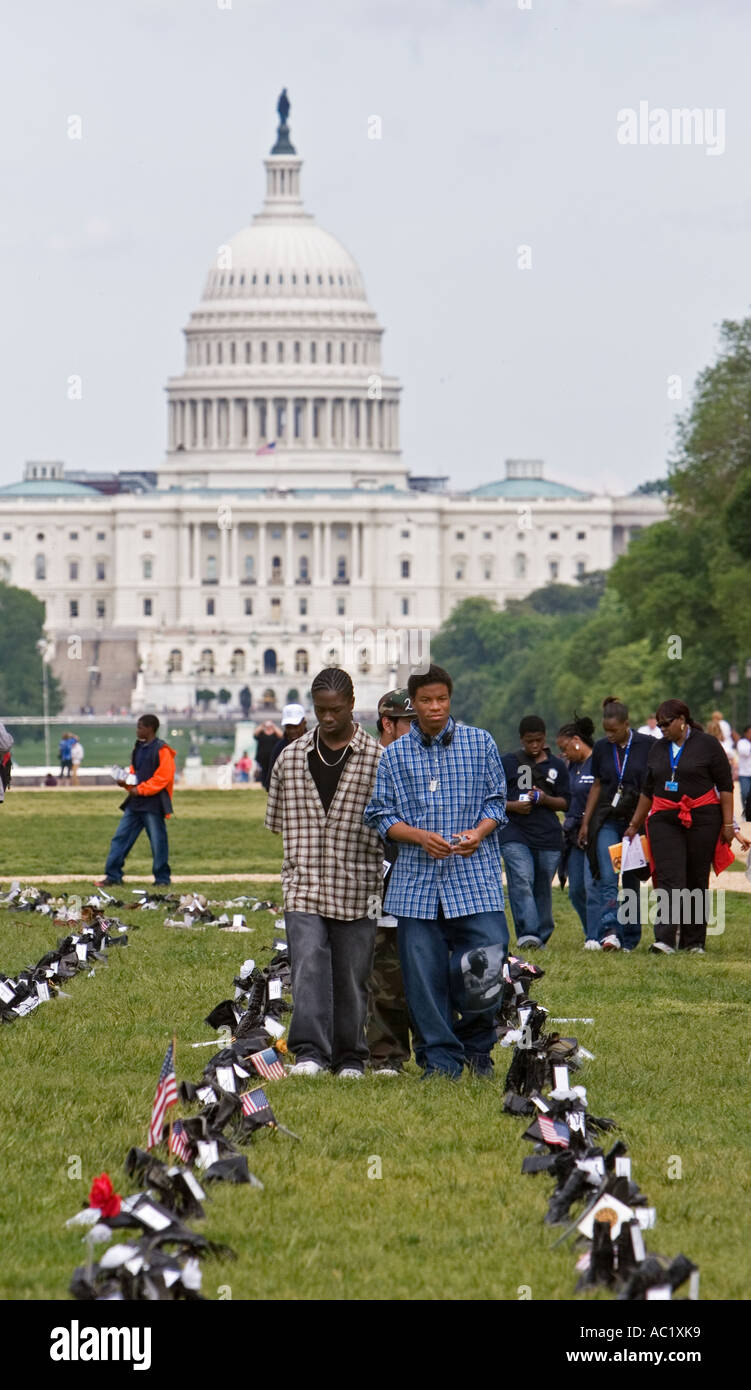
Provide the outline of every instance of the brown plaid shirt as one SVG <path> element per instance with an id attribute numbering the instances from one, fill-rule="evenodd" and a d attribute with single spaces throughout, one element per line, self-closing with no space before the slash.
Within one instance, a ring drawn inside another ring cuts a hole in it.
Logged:
<path id="1" fill-rule="evenodd" d="M 281 876 L 286 910 L 312 913 L 347 921 L 369 916 L 377 920 L 383 880 L 383 844 L 378 834 L 364 825 L 363 812 L 371 796 L 381 749 L 374 739 L 358 725 L 331 805 L 326 815 L 308 765 L 308 755 L 313 745 L 315 729 L 290 743 L 277 758 L 272 770 L 265 824 L 270 831 L 283 834 L 284 852 Z"/>

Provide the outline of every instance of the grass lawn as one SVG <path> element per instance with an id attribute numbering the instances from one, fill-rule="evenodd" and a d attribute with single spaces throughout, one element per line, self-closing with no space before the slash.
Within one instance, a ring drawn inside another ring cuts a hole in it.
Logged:
<path id="1" fill-rule="evenodd" d="M 401 1080 L 297 1080 L 267 1083 L 279 1119 L 303 1140 L 261 1132 L 248 1147 L 249 1164 L 266 1189 L 214 1184 L 200 1230 L 235 1249 L 238 1259 L 204 1261 L 204 1293 L 212 1299 L 228 1284 L 233 1299 L 517 1299 L 519 1286 L 529 1285 L 535 1300 L 572 1298 L 576 1278 L 572 1245 L 550 1249 L 559 1232 L 542 1225 L 551 1180 L 520 1175 L 525 1123 L 502 1114 L 503 1079 L 509 1055 L 497 1048 L 496 1080 L 421 1084 L 414 1069 Z M 252 936 L 164 928 L 162 913 L 123 914 L 141 923 L 125 949 L 111 950 L 109 964 L 68 984 L 70 994 L 1 1029 L 6 1079 L 0 1095 L 0 1152 L 4 1225 L 0 1296 L 5 1299 L 65 1298 L 72 1269 L 85 1258 L 80 1230 L 65 1231 L 64 1222 L 82 1204 L 93 1176 L 107 1170 L 119 1192 L 135 1190 L 121 1166 L 131 1144 L 143 1145 L 158 1072 L 170 1033 L 178 1033 L 177 1077 L 197 1080 L 213 1049 L 189 1047 L 212 1036 L 203 1016 L 232 990 L 232 978 L 246 955 L 268 961 L 275 914 L 252 914 Z M 593 1016 L 594 1024 L 560 1024 L 597 1054 L 576 1079 L 587 1084 L 591 1111 L 617 1119 L 631 1152 L 634 1174 L 658 1211 L 658 1225 L 646 1235 L 647 1247 L 669 1255 L 683 1251 L 701 1266 L 703 1299 L 746 1298 L 751 1264 L 747 1237 L 749 1142 L 747 1117 L 749 960 L 749 899 L 728 893 L 725 934 L 711 939 L 707 957 L 608 956 L 583 953 L 581 930 L 561 892 L 556 888 L 557 931 L 541 962 L 548 972 L 535 994 L 554 1016 Z M 115 797 L 80 794 L 12 794 L 1 812 L 3 873 L 98 871 L 114 821 Z M 172 834 L 174 872 L 195 872 L 195 887 L 221 899 L 243 891 L 280 901 L 279 884 L 202 884 L 201 873 L 275 869 L 279 845 L 260 828 L 262 801 L 237 793 L 182 793 Z M 0 968 L 9 973 L 33 962 L 65 932 L 45 917 L 0 911 Z M 150 881 L 144 854 L 133 865 L 132 883 Z M 74 1155 L 81 1158 L 82 1180 L 68 1177 Z M 368 1178 L 378 1155 L 382 1178 Z M 683 1177 L 669 1179 L 677 1155 Z"/>

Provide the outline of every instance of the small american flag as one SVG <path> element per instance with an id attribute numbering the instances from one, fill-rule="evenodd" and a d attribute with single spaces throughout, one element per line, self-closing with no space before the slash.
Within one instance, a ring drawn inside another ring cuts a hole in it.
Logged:
<path id="1" fill-rule="evenodd" d="M 152 1148 L 161 1141 L 165 1113 L 168 1107 L 176 1104 L 178 1099 L 173 1057 L 173 1044 L 170 1043 L 160 1072 L 158 1084 L 153 1104 L 149 1130 L 147 1148 Z"/>
<path id="2" fill-rule="evenodd" d="M 249 1115 L 269 1111 L 271 1118 L 269 1122 L 273 1122 L 273 1112 L 267 1098 L 263 1088 L 256 1089 L 242 1094 L 240 1098 L 242 1110 L 245 1115 Z"/>
<path id="3" fill-rule="evenodd" d="M 274 1048 L 269 1048 L 250 1056 L 250 1060 L 257 1073 L 267 1079 L 286 1079 L 286 1073 L 277 1053 Z"/>
<path id="4" fill-rule="evenodd" d="M 180 1120 L 176 1120 L 173 1124 L 169 1133 L 168 1146 L 169 1151 L 173 1153 L 185 1163 L 189 1163 L 191 1156 L 191 1148 L 184 1125 Z"/>
<path id="5" fill-rule="evenodd" d="M 271 454 L 275 449 L 276 445 L 276 440 L 271 442 L 268 442 L 256 450 L 256 456 Z"/>
<path id="6" fill-rule="evenodd" d="M 538 1115 L 537 1122 L 544 1141 L 550 1145 L 568 1147 L 570 1138 L 568 1127 L 560 1121 L 555 1121 L 544 1115 Z"/>

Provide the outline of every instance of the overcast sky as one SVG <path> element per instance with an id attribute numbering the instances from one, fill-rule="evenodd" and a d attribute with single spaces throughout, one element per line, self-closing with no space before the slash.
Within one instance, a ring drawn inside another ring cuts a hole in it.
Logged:
<path id="1" fill-rule="evenodd" d="M 5 8 L 2 71 L 2 419 L 1 483 L 16 480 L 26 459 L 63 459 L 68 468 L 157 468 L 166 441 L 165 381 L 183 367 L 182 329 L 199 298 L 217 247 L 249 221 L 264 197 L 263 159 L 274 140 L 278 90 L 289 88 L 292 138 L 302 157 L 305 205 L 355 256 L 385 333 L 384 366 L 403 381 L 402 440 L 410 471 L 446 473 L 464 486 L 500 477 L 505 457 L 544 458 L 549 476 L 616 491 L 665 472 L 676 412 L 684 407 L 696 372 L 714 356 L 720 320 L 746 315 L 751 297 L 751 107 L 748 70 L 751 10 L 746 0 L 230 0 L 40 0 Z M 621 145 L 618 112 L 693 107 L 712 113 L 705 135 L 720 150 L 718 118 L 725 121 L 723 153 L 707 154 L 707 144 Z M 83 400 L 66 400 L 69 375 L 83 377 Z M 668 398 L 670 376 L 683 378 L 684 402 Z M 82 117 L 82 140 L 68 139 L 69 116 Z M 382 117 L 382 140 L 367 138 L 371 115 Z M 519 269 L 519 246 L 531 247 L 531 269 Z"/>

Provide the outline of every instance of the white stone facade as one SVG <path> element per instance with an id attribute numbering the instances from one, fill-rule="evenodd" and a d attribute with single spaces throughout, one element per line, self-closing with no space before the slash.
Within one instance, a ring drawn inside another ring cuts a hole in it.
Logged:
<path id="1" fill-rule="evenodd" d="M 97 636 L 104 664 L 108 638 L 133 633 L 142 669 L 132 693 L 133 706 L 182 709 L 194 703 L 196 688 L 229 689 L 233 706 L 246 683 L 258 708 L 265 690 L 281 705 L 292 687 L 304 698 L 315 670 L 335 659 L 352 670 L 360 709 L 372 709 L 379 695 L 427 655 L 426 635 L 437 630 L 459 600 L 481 594 L 501 604 L 553 580 L 571 584 L 582 572 L 607 569 L 635 530 L 665 515 L 657 497 L 593 495 L 545 481 L 537 465 L 510 465 L 506 481 L 473 493 L 415 490 L 399 450 L 399 382 L 382 371 L 380 326 L 366 298 L 360 272 L 350 255 L 303 210 L 299 195 L 300 161 L 295 154 L 274 154 L 266 160 L 267 198 L 262 213 L 217 253 L 200 305 L 187 324 L 185 371 L 168 382 L 168 448 L 153 492 L 108 495 L 59 481 L 59 468 L 0 491 L 0 575 L 45 599 L 48 631 L 61 644 L 69 635 Z M 274 441 L 273 453 L 256 452 Z"/>

